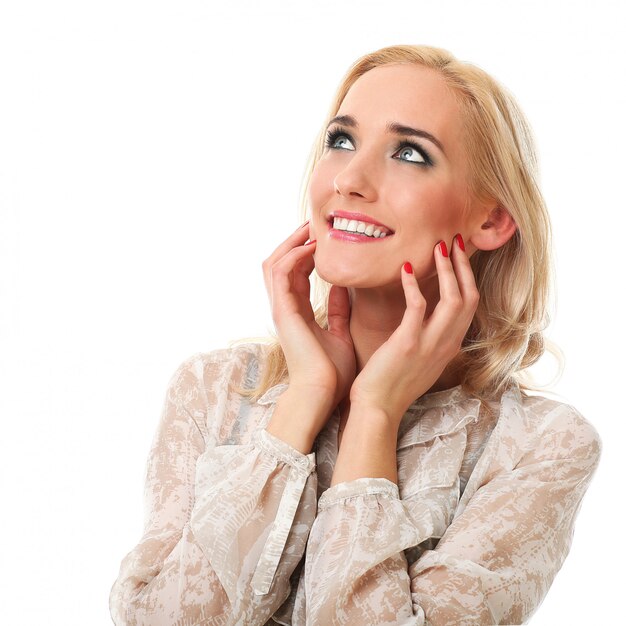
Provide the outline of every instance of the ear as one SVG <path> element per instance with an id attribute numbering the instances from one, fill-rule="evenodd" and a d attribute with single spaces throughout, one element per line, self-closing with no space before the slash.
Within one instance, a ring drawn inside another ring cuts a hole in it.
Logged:
<path id="1" fill-rule="evenodd" d="M 474 228 L 470 237 L 470 242 L 476 248 L 482 250 L 494 250 L 504 245 L 514 234 L 517 229 L 517 225 L 507 210 L 500 206 L 496 206 L 479 220 Z"/>

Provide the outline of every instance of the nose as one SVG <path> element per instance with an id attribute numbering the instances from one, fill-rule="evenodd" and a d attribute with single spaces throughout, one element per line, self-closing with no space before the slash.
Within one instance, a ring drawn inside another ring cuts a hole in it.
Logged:
<path id="1" fill-rule="evenodd" d="M 362 152 L 361 154 L 352 156 L 344 167 L 335 175 L 334 182 L 335 193 L 346 197 L 355 196 L 361 197 L 371 201 L 376 199 L 377 192 L 375 182 L 375 175 L 370 158 L 369 164 L 365 156 Z"/>

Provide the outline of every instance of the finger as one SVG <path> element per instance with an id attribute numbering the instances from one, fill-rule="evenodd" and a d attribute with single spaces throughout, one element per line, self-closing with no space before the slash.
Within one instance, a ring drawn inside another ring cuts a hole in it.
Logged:
<path id="1" fill-rule="evenodd" d="M 273 307 L 275 298 L 283 298 L 309 292 L 309 286 L 308 276 L 314 267 L 313 253 L 316 247 L 316 242 L 308 245 L 299 246 L 292 249 L 273 265 L 270 270 L 271 299 Z"/>
<path id="2" fill-rule="evenodd" d="M 296 246 L 301 246 L 307 240 L 309 232 L 309 222 L 307 221 L 295 231 L 273 251 L 271 255 L 264 260 L 262 264 L 263 275 L 266 288 L 269 294 L 271 290 L 271 269 L 275 263 Z"/>
<path id="3" fill-rule="evenodd" d="M 440 298 L 435 308 L 427 321 L 428 326 L 438 326 L 441 331 L 450 324 L 463 312 L 463 302 L 458 283 L 456 274 L 450 258 L 443 253 L 442 243 L 444 247 L 446 242 L 442 241 L 436 244 L 434 250 L 435 261 L 439 285 Z M 446 246 L 445 248 L 446 254 L 449 254 Z"/>
<path id="4" fill-rule="evenodd" d="M 300 246 L 309 238 L 309 220 L 297 229 L 285 240 L 278 246 L 274 250 L 263 262 L 262 266 L 266 288 L 269 292 L 270 286 L 270 272 L 273 265 L 292 249 L 296 246 Z"/>
<path id="5" fill-rule="evenodd" d="M 302 245 L 309 238 L 309 222 L 307 221 L 297 229 L 290 235 L 278 246 L 275 249 L 266 260 L 271 265 L 286 254 L 290 250 L 296 246 Z"/>
<path id="6" fill-rule="evenodd" d="M 432 315 L 432 324 L 429 325 L 437 340 L 442 345 L 452 346 L 459 349 L 474 316 L 479 296 L 469 259 L 454 239 L 452 243 L 454 260 L 444 259 L 453 265 L 455 280 L 460 300 L 441 299 Z"/>
<path id="7" fill-rule="evenodd" d="M 407 305 L 400 325 L 396 331 L 401 341 L 407 345 L 412 345 L 415 341 L 421 329 L 423 322 L 427 303 L 420 289 L 410 263 L 407 262 L 401 269 L 401 279 L 405 295 Z"/>
<path id="8" fill-rule="evenodd" d="M 450 256 L 450 249 L 442 239 L 435 247 L 434 251 L 438 277 L 440 297 L 440 301 L 457 302 L 461 304 L 462 300 L 457 277 Z"/>
<path id="9" fill-rule="evenodd" d="M 311 252 L 300 258 L 294 264 L 291 274 L 293 282 L 294 291 L 300 294 L 306 294 L 308 298 L 310 291 L 310 282 L 309 278 L 315 266 L 315 261 L 313 256 L 315 252 L 316 246 L 316 242 L 308 242 L 303 247 L 307 249 L 307 253 L 310 249 Z"/>
<path id="10" fill-rule="evenodd" d="M 456 236 L 453 239 L 451 259 L 454 266 L 458 281 L 459 288 L 463 301 L 471 308 L 475 309 L 478 303 L 480 295 L 476 283 L 474 274 L 471 266 L 469 257 L 465 251 L 461 246 Z"/>
<path id="11" fill-rule="evenodd" d="M 332 285 L 330 289 L 328 300 L 328 331 L 345 339 L 349 334 L 349 325 L 351 305 L 349 295 L 347 288 Z"/>

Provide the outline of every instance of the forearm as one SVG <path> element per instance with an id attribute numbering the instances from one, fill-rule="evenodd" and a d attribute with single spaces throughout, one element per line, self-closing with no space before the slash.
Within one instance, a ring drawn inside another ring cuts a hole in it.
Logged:
<path id="1" fill-rule="evenodd" d="M 276 437 L 286 442 L 294 448 L 304 454 L 310 454 L 314 441 L 333 410 L 328 400 L 320 397 L 314 398 L 310 395 L 288 388 L 279 398 L 265 430 Z"/>
<path id="2" fill-rule="evenodd" d="M 364 477 L 385 478 L 398 485 L 396 452 L 398 428 L 384 413 L 374 409 L 352 405 L 340 446 L 330 487 L 339 483 Z"/>

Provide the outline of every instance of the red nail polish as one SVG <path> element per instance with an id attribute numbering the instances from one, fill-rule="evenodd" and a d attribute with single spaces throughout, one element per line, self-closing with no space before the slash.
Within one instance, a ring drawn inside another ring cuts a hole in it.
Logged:
<path id="1" fill-rule="evenodd" d="M 441 251 L 444 257 L 448 258 L 448 253 L 446 245 L 444 241 L 442 239 L 439 243 Z"/>
<path id="2" fill-rule="evenodd" d="M 306 243 L 305 245 L 310 245 L 316 242 L 316 238 L 315 240 L 312 240 Z"/>
<path id="3" fill-rule="evenodd" d="M 403 268 L 407 273 L 412 274 L 413 272 L 412 266 L 410 262 L 405 262 L 405 265 L 404 263 Z"/>
<path id="4" fill-rule="evenodd" d="M 308 224 L 310 220 L 308 220 L 299 227 L 300 229 L 304 227 Z"/>
<path id="5" fill-rule="evenodd" d="M 465 247 L 463 239 L 460 233 L 459 232 L 456 236 L 457 242 L 461 250 L 465 251 Z"/>

